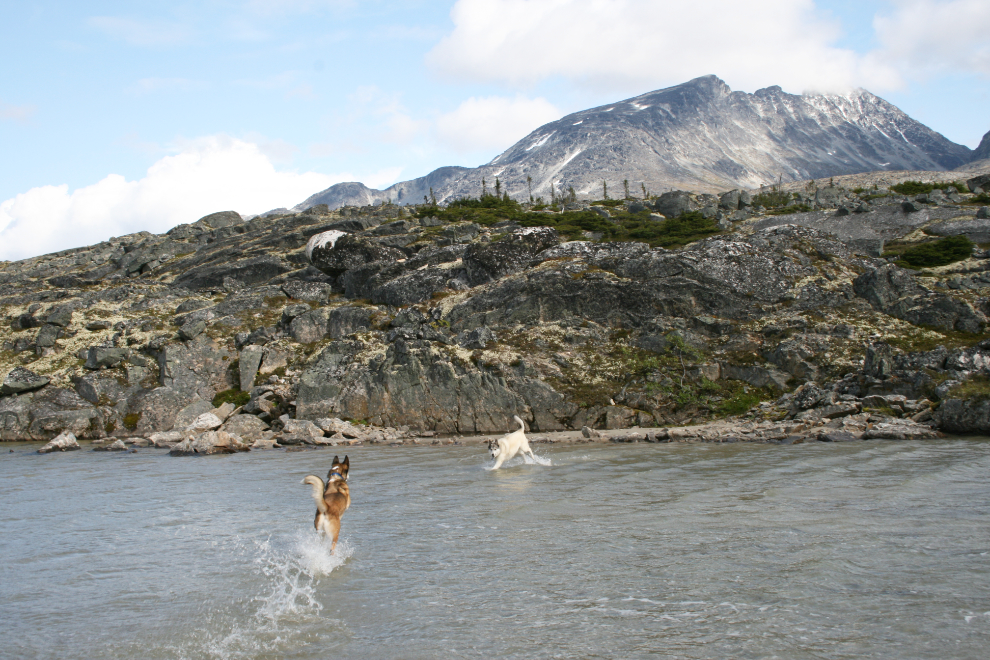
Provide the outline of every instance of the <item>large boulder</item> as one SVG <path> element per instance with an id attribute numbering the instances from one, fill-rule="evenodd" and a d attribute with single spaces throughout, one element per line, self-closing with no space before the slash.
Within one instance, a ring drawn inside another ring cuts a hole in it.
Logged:
<path id="1" fill-rule="evenodd" d="M 990 174 L 984 174 L 971 178 L 966 181 L 967 188 L 973 193 L 990 192 Z"/>
<path id="2" fill-rule="evenodd" d="M 394 262 L 400 259 L 405 259 L 406 255 L 400 250 L 382 245 L 376 241 L 360 235 L 350 234 L 336 230 L 330 230 L 311 237 L 306 247 L 306 254 L 312 264 L 321 271 L 335 277 L 341 275 L 348 270 L 376 261 Z"/>
<path id="3" fill-rule="evenodd" d="M 223 431 L 208 431 L 200 434 L 191 436 L 172 447 L 169 453 L 173 456 L 209 455 L 216 454 L 230 454 L 250 450 L 250 446 L 237 436 Z"/>
<path id="4" fill-rule="evenodd" d="M 241 224 L 245 221 L 236 211 L 223 211 L 209 214 L 196 221 L 193 225 L 215 230 Z"/>
<path id="5" fill-rule="evenodd" d="M 975 243 L 985 243 L 990 242 L 990 219 L 976 217 L 976 219 L 951 220 L 935 223 L 925 228 L 926 233 L 942 236 L 952 236 L 961 235 L 965 236 Z"/>
<path id="6" fill-rule="evenodd" d="M 71 431 L 76 437 L 89 438 L 101 437 L 105 435 L 101 414 L 91 403 L 83 399 L 74 390 L 48 387 L 34 395 L 30 410 L 31 422 L 27 433 L 31 439 L 49 439 L 65 431 Z"/>
<path id="7" fill-rule="evenodd" d="M 39 375 L 29 370 L 22 367 L 16 367 L 7 374 L 0 386 L 0 396 L 4 396 L 36 390 L 47 385 L 50 381 L 49 377 Z"/>
<path id="8" fill-rule="evenodd" d="M 539 253 L 558 244 L 560 239 L 555 229 L 547 227 L 529 227 L 516 230 L 495 242 L 470 245 L 464 254 L 463 261 L 469 282 L 473 286 L 496 280 L 530 266 L 535 256 Z"/>
<path id="9" fill-rule="evenodd" d="M 231 261 L 219 260 L 202 264 L 182 272 L 174 281 L 172 285 L 193 290 L 206 289 L 222 289 L 225 279 L 235 280 L 241 284 L 250 286 L 264 283 L 295 268 L 274 253 Z"/>
<path id="10" fill-rule="evenodd" d="M 987 320 L 968 304 L 944 294 L 934 293 L 917 283 L 908 272 L 892 264 L 888 264 L 869 270 L 853 280 L 853 289 L 857 295 L 867 300 L 873 308 L 891 316 L 919 325 L 974 333 L 981 332 Z"/>
<path id="11" fill-rule="evenodd" d="M 969 434 L 990 435 L 990 399 L 975 399 L 965 400 L 952 398 L 943 401 L 933 415 L 937 427 L 944 431 L 961 434 Z"/>
<path id="12" fill-rule="evenodd" d="M 240 353 L 239 360 L 239 377 L 240 389 L 244 391 L 249 391 L 254 385 L 254 380 L 260 367 L 263 356 L 263 350 L 262 346 L 250 345 L 244 348 Z"/>
<path id="13" fill-rule="evenodd" d="M 77 441 L 76 437 L 70 431 L 65 431 L 39 449 L 37 452 L 43 454 L 58 451 L 62 452 L 66 451 L 79 450 L 80 446 Z"/>
<path id="14" fill-rule="evenodd" d="M 663 194 L 655 201 L 654 206 L 657 212 L 669 218 L 676 217 L 688 212 L 699 210 L 701 207 L 693 195 L 687 192 L 678 190 L 674 190 Z"/>
<path id="15" fill-rule="evenodd" d="M 217 392 L 233 388 L 232 355 L 229 350 L 219 345 L 211 338 L 204 334 L 190 341 L 169 343 L 161 349 L 158 360 L 161 384 L 178 392 L 184 393 L 190 399 L 195 395 L 201 399 L 211 401 Z"/>

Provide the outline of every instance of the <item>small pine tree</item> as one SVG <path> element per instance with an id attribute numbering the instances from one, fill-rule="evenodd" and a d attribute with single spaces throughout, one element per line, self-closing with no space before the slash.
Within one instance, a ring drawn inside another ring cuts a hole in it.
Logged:
<path id="1" fill-rule="evenodd" d="M 431 186 L 430 188 L 430 199 L 432 203 L 433 206 L 437 206 L 437 201 L 433 190 Z"/>
<path id="2" fill-rule="evenodd" d="M 530 204 L 534 202 L 534 198 L 532 192 L 532 179 L 530 175 L 527 175 L 526 179 L 529 195 Z"/>
<path id="3" fill-rule="evenodd" d="M 483 188 L 482 193 L 482 197 L 483 197 L 487 196 L 487 192 L 486 181 L 484 177 L 482 179 L 482 184 Z"/>
<path id="4" fill-rule="evenodd" d="M 607 186 L 607 182 L 603 179 L 603 200 L 607 200 L 609 199 Z"/>
<path id="5" fill-rule="evenodd" d="M 641 188 L 643 196 L 643 198 L 645 201 L 648 197 L 647 190 L 645 187 L 645 183 L 641 181 Z"/>
<path id="6" fill-rule="evenodd" d="M 495 185 L 496 197 L 502 198 L 501 197 L 501 185 L 500 181 L 498 177 L 496 177 Z"/>
<path id="7" fill-rule="evenodd" d="M 574 186 L 569 186 L 568 191 L 568 202 L 572 203 L 576 202 L 577 198 L 577 194 L 573 187 Z"/>
<path id="8" fill-rule="evenodd" d="M 628 200 L 629 198 L 630 200 L 629 184 L 628 179 L 624 179 L 623 182 L 625 196 L 624 198 Z"/>

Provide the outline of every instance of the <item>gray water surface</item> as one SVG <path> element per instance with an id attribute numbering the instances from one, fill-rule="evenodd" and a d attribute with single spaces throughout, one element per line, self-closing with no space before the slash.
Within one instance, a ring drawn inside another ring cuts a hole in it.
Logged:
<path id="1" fill-rule="evenodd" d="M 494 472 L 482 447 L 350 448 L 352 505 L 343 518 L 342 543 L 334 557 L 312 530 L 313 505 L 302 476 L 327 473 L 332 451 L 256 452 L 231 456 L 173 459 L 159 449 L 112 455 L 87 450 L 57 455 L 32 454 L 38 445 L 0 445 L 0 657 L 9 658 L 926 658 L 986 658 L 990 637 L 990 442 L 972 440 L 797 445 L 586 445 L 537 448 L 544 465 L 513 462 Z"/>

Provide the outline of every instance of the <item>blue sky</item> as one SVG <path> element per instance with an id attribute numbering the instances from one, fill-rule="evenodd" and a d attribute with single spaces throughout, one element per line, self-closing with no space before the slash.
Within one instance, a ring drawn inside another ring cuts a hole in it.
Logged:
<path id="1" fill-rule="evenodd" d="M 866 87 L 956 142 L 974 147 L 990 128 L 990 3 L 980 0 L 815 1 L 811 0 L 696 0 L 691 4 L 658 0 L 200 0 L 196 2 L 64 2 L 0 3 L 0 20 L 7 28 L 0 52 L 0 259 L 13 259 L 84 244 L 143 229 L 159 232 L 213 211 L 230 208 L 246 214 L 294 204 L 334 182 L 358 180 L 379 188 L 451 164 L 474 166 L 488 161 L 537 126 L 571 112 L 714 73 L 744 92 L 777 83 L 792 93 Z"/>

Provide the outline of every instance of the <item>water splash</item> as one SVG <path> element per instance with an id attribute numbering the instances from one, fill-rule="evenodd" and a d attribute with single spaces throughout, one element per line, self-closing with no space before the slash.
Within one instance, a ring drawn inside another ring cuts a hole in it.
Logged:
<path id="1" fill-rule="evenodd" d="M 338 542 L 335 552 L 331 554 L 329 540 L 313 531 L 297 533 L 289 537 L 256 541 L 256 555 L 253 562 L 262 578 L 261 594 L 249 600 L 255 610 L 246 623 L 229 622 L 229 632 L 215 637 L 206 643 L 204 650 L 209 657 L 224 658 L 256 657 L 258 653 L 276 653 L 294 647 L 300 642 L 305 630 L 317 623 L 324 630 L 327 622 L 319 617 L 324 605 L 317 599 L 317 590 L 320 580 L 342 566 L 354 553 L 347 540 Z"/>

